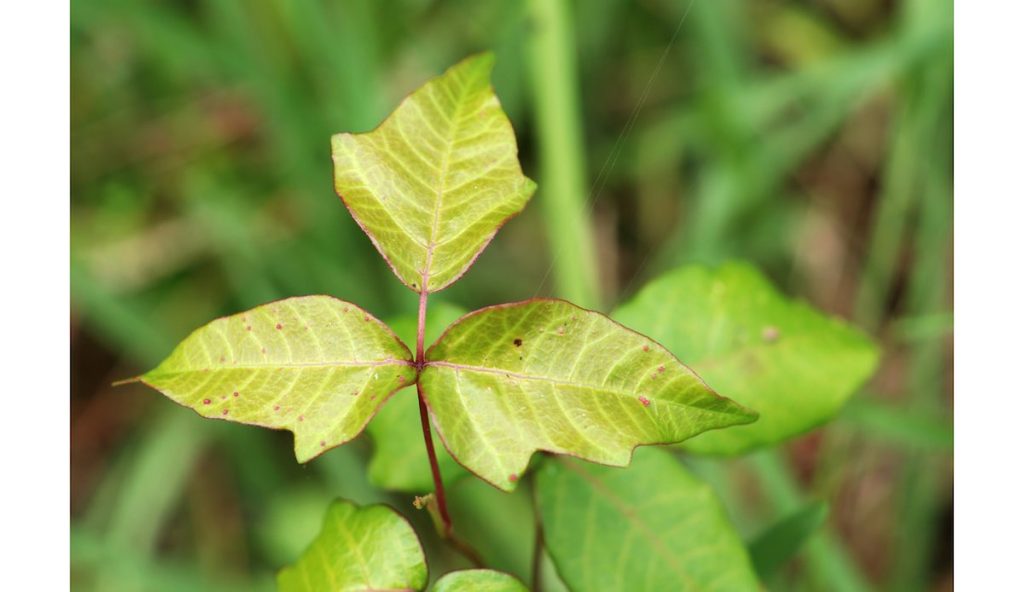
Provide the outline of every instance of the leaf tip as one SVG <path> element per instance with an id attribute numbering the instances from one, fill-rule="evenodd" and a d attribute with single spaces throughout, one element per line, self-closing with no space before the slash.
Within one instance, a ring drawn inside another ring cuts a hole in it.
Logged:
<path id="1" fill-rule="evenodd" d="M 142 381 L 142 375 L 124 379 L 117 380 L 111 383 L 111 387 L 117 387 L 140 382 Z"/>

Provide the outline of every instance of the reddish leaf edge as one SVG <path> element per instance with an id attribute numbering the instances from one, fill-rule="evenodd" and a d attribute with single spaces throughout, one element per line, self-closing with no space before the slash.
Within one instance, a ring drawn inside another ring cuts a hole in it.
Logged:
<path id="1" fill-rule="evenodd" d="M 385 253 L 377 239 L 366 227 L 364 223 L 349 204 L 344 195 L 337 190 L 338 186 L 334 185 L 335 192 L 349 213 L 391 270 L 403 285 L 418 294 L 424 291 L 430 294 L 443 290 L 462 278 L 475 263 L 484 250 L 489 246 L 500 229 L 508 222 L 519 215 L 529 203 L 537 189 L 537 183 L 528 177 L 525 178 L 531 186 L 530 194 L 519 209 L 500 221 L 463 268 L 448 282 L 432 289 L 428 289 L 429 276 L 421 270 L 421 287 L 408 283 L 399 273 L 394 264 Z M 472 54 L 445 69 L 441 74 L 429 78 L 414 89 L 408 92 L 391 113 L 376 126 L 370 130 L 357 133 L 343 132 L 332 135 L 332 143 L 334 137 L 348 135 L 362 135 L 376 132 L 395 116 L 396 112 L 411 99 L 412 95 L 429 82 L 444 75 L 468 61 L 489 55 L 493 69 L 494 51 L 486 51 Z M 511 131 L 515 144 L 517 158 L 519 153 L 519 147 L 514 128 L 506 115 L 504 123 Z M 488 87 L 501 108 L 501 101 L 492 82 L 488 82 Z M 331 160 L 333 168 L 333 151 L 332 149 Z M 427 250 L 433 250 L 432 246 Z"/>
<path id="2" fill-rule="evenodd" d="M 748 420 L 722 427 L 709 429 L 702 433 L 754 423 L 760 417 L 758 412 L 727 397 L 722 396 L 705 382 L 703 378 L 657 341 L 622 324 L 602 312 L 584 308 L 564 299 L 547 297 L 535 297 L 519 301 L 487 306 L 465 314 L 449 325 L 426 351 L 424 367 L 431 365 L 432 361 L 442 362 L 445 360 L 431 360 L 430 355 L 436 345 L 442 341 L 454 327 L 470 317 L 497 309 L 510 308 L 532 304 L 538 302 L 554 302 L 567 304 L 581 311 L 601 315 L 621 328 L 647 339 L 690 371 L 713 396 L 730 402 L 748 415 Z M 515 473 L 517 479 L 513 482 L 496 483 L 484 477 L 468 466 L 454 453 L 438 423 L 436 415 L 429 402 L 428 398 L 424 397 L 424 402 L 428 410 L 433 426 L 448 454 L 469 473 L 500 491 L 507 493 L 513 492 L 529 468 L 533 458 L 538 452 L 559 457 L 571 457 L 581 461 L 614 468 L 627 468 L 631 465 L 636 449 L 642 446 L 666 446 L 680 443 L 689 439 L 650 442 L 636 444 L 630 449 L 628 457 L 624 464 L 597 461 L 585 458 L 576 453 L 552 450 L 545 448 L 535 448 L 526 461 L 525 465 Z"/>
<path id="3" fill-rule="evenodd" d="M 416 366 L 409 348 L 394 332 L 388 325 L 361 307 L 350 302 L 328 295 L 310 295 L 287 297 L 270 301 L 252 308 L 314 296 L 329 298 L 343 304 L 351 306 L 364 314 L 383 328 L 406 352 L 408 359 L 404 360 L 396 360 L 395 366 L 407 366 L 416 371 Z M 297 441 L 292 445 L 296 460 L 299 464 L 305 464 L 314 460 L 326 452 L 346 444 L 359 437 L 386 402 L 397 392 L 414 385 L 418 380 L 418 370 L 412 382 L 400 385 L 383 396 L 368 419 L 359 427 L 351 438 L 339 442 L 323 448 L 304 460 L 300 458 L 296 449 Z M 164 395 L 164 398 L 183 408 L 190 410 L 203 419 L 210 419 L 263 428 L 273 431 L 285 431 L 290 432 L 297 438 L 295 432 L 288 428 L 274 427 L 259 423 L 221 417 L 212 417 L 202 415 L 199 410 L 184 404 Z M 134 377 L 113 382 L 112 386 L 119 386 L 138 382 L 163 395 L 162 391 L 146 380 L 145 374 Z M 216 318 L 189 333 L 187 337 L 178 342 L 180 344 L 202 329 L 214 322 L 235 316 L 241 313 L 233 313 Z"/>

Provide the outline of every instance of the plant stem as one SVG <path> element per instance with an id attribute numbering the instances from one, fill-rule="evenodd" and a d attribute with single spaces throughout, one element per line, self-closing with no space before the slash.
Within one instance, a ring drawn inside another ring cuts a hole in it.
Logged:
<path id="1" fill-rule="evenodd" d="M 421 424 L 426 451 L 429 459 L 439 513 L 443 523 L 443 531 L 442 536 L 447 539 L 452 538 L 452 522 L 447 507 L 444 489 L 435 449 L 433 443 L 428 413 L 421 384 L 417 374 L 417 389 Z M 424 354 L 424 346 L 425 324 L 428 293 L 425 288 L 427 281 L 424 277 L 424 289 L 420 294 L 418 314 L 416 346 L 416 364 L 418 372 L 422 370 L 425 361 Z"/>
<path id="2" fill-rule="evenodd" d="M 586 308 L 599 308 L 601 304 L 598 282 L 596 250 L 590 224 L 585 183 L 585 167 L 573 30 L 567 3 L 563 0 L 532 0 L 528 7 L 533 33 L 527 44 L 527 57 L 532 77 L 533 109 L 539 140 L 540 164 L 540 196 L 550 244 L 556 289 L 560 295 Z"/>

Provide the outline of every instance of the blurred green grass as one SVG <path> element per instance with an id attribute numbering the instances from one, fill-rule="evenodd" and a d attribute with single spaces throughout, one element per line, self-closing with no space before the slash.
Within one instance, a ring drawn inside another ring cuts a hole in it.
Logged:
<path id="1" fill-rule="evenodd" d="M 750 538 L 813 501 L 828 503 L 827 528 L 768 583 L 773 590 L 850 589 L 929 590 L 951 588 L 952 2 L 921 0 L 649 0 L 568 2 L 561 22 L 539 3 L 407 0 L 323 2 L 300 0 L 159 2 L 135 0 L 72 2 L 72 497 L 72 579 L 81 590 L 270 590 L 274 570 L 292 559 L 312 537 L 326 502 L 334 496 L 393 503 L 427 534 L 430 521 L 411 510 L 409 498 L 375 490 L 365 479 L 369 443 L 363 439 L 299 468 L 291 457 L 289 436 L 203 420 L 150 392 L 107 385 L 154 364 L 191 330 L 212 318 L 284 296 L 322 292 L 357 302 L 382 318 L 414 311 L 416 297 L 398 284 L 333 193 L 328 138 L 334 132 L 371 130 L 409 90 L 469 53 L 489 48 L 498 54 L 495 87 L 515 126 L 526 173 L 541 182 L 535 203 L 505 227 L 468 275 L 438 297 L 468 308 L 550 293 L 577 293 L 608 308 L 660 272 L 688 261 L 752 260 L 787 289 L 872 331 L 887 354 L 877 378 L 833 424 L 777 450 L 723 463 L 689 460 L 719 489 L 741 531 Z M 499 565 L 527 579 L 532 531 L 472 519 L 474 540 Z M 506 502 L 522 525 L 532 525 L 528 503 L 503 499 L 466 482 L 453 493 L 468 517 L 501 516 Z M 581 220 L 596 244 L 593 254 L 549 239 Z M 434 576 L 461 560 L 426 536 Z M 597 285 L 578 272 L 596 260 Z"/>

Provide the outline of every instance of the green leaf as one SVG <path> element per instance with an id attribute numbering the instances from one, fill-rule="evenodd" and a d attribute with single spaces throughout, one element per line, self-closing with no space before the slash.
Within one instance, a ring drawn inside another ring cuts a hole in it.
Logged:
<path id="1" fill-rule="evenodd" d="M 328 509 L 320 533 L 295 564 L 285 568 L 278 574 L 278 588 L 283 592 L 365 591 L 398 590 L 422 590 L 427 582 L 427 567 L 423 550 L 410 524 L 394 510 L 382 505 L 360 507 L 348 501 L 336 500 Z"/>
<path id="2" fill-rule="evenodd" d="M 437 581 L 431 591 L 436 592 L 528 592 L 527 588 L 518 580 L 512 576 L 501 572 L 483 569 L 455 571 L 447 574 Z"/>
<path id="3" fill-rule="evenodd" d="M 418 398 L 414 388 L 398 392 L 378 412 L 366 429 L 374 440 L 374 451 L 368 467 L 369 477 L 374 485 L 383 489 L 408 492 L 420 492 L 433 490 L 433 481 L 421 431 Z M 464 314 L 464 309 L 443 302 L 431 303 L 425 326 L 425 339 L 428 343 L 436 339 L 447 326 Z M 439 467 L 445 484 L 449 484 L 466 474 L 439 442 L 435 433 L 434 440 Z M 391 320 L 388 324 L 407 343 L 416 343 L 417 318 L 413 315 Z"/>
<path id="4" fill-rule="evenodd" d="M 597 466 L 566 459 L 546 461 L 538 472 L 537 491 L 545 542 L 561 576 L 571 590 L 633 591 L 736 591 L 760 589 L 745 548 L 710 487 L 687 472 L 671 455 L 659 449 L 640 449 L 628 470 Z"/>
<path id="5" fill-rule="evenodd" d="M 414 382 L 416 375 L 409 350 L 383 323 L 354 305 L 326 296 L 310 296 L 282 300 L 214 321 L 190 334 L 157 368 L 142 376 L 141 381 L 203 416 L 291 431 L 295 434 L 295 453 L 299 462 L 306 462 L 328 449 L 350 440 L 359 434 L 376 411 L 394 391 Z"/>
<path id="6" fill-rule="evenodd" d="M 796 554 L 803 545 L 824 523 L 828 513 L 827 505 L 822 502 L 814 502 L 800 509 L 771 526 L 755 538 L 748 546 L 749 551 L 755 570 L 762 579 L 768 578 Z"/>
<path id="7" fill-rule="evenodd" d="M 446 447 L 463 466 L 500 488 L 511 491 L 535 450 L 574 455 L 587 460 L 625 467 L 636 445 L 678 442 L 704 431 L 754 421 L 756 414 L 712 392 L 697 376 L 660 345 L 598 313 L 559 300 L 537 299 L 482 309 L 459 319 L 426 353 L 427 364 L 419 376 L 431 414 Z"/>
<path id="8" fill-rule="evenodd" d="M 612 316 L 652 336 L 687 363 L 717 392 L 758 410 L 761 417 L 755 424 L 702 435 L 683 444 L 687 450 L 707 454 L 737 454 L 762 446 L 774 444 L 804 432 L 831 419 L 875 369 L 879 355 L 876 346 L 859 331 L 804 304 L 784 298 L 754 267 L 740 263 L 730 263 L 713 270 L 698 266 L 684 267 L 658 278 Z"/>
<path id="9" fill-rule="evenodd" d="M 433 292 L 442 289 L 461 277 L 504 222 L 522 210 L 535 189 L 535 183 L 521 174 L 514 133 L 488 81 L 494 60 L 490 52 L 467 58 L 407 97 L 376 130 L 362 134 L 338 134 L 332 137 L 332 151 L 335 167 L 335 187 L 352 214 L 397 275 L 412 290 Z"/>

